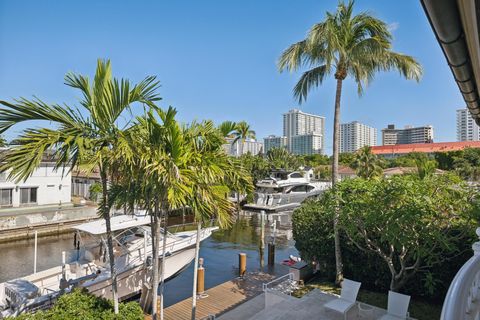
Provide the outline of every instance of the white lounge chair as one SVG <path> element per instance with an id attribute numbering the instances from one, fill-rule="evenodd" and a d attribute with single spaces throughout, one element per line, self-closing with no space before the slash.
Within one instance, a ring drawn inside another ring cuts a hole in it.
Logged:
<path id="1" fill-rule="evenodd" d="M 341 293 L 340 297 L 329 302 L 325 304 L 325 308 L 339 312 L 344 314 L 344 319 L 347 319 L 347 313 L 355 304 L 361 283 L 352 280 L 344 279 L 342 285 Z"/>
<path id="2" fill-rule="evenodd" d="M 408 308 L 410 300 L 410 296 L 390 291 L 389 290 L 388 299 L 388 303 L 387 314 L 379 318 L 382 320 L 398 320 L 403 319 L 401 320 L 407 319 L 408 313 Z"/>

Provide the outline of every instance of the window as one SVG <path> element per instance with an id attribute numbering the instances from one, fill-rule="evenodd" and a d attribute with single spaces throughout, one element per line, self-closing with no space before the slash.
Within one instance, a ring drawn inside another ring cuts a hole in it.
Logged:
<path id="1" fill-rule="evenodd" d="M 303 175 L 297 172 L 293 173 L 289 176 L 292 178 L 302 178 L 303 176 Z"/>
<path id="2" fill-rule="evenodd" d="M 21 188 L 20 191 L 20 203 L 23 204 L 32 204 L 37 202 L 37 188 Z"/>
<path id="3" fill-rule="evenodd" d="M 12 189 L 0 189 L 0 206 L 8 206 L 12 205 Z"/>
<path id="4" fill-rule="evenodd" d="M 301 185 L 293 187 L 290 191 L 290 193 L 305 193 L 306 191 L 306 187 L 308 186 L 304 185 Z"/>

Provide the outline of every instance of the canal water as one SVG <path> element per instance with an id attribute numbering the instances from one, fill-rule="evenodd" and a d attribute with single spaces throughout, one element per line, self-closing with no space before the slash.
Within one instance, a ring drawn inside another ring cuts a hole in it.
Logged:
<path id="1" fill-rule="evenodd" d="M 286 267 L 279 263 L 288 258 L 290 254 L 297 255 L 291 235 L 291 231 L 280 226 L 275 232 L 276 253 L 275 257 L 276 265 L 272 268 L 267 265 L 267 242 L 273 235 L 274 230 L 268 222 L 265 231 L 265 237 L 263 255 L 261 248 L 261 231 L 257 217 L 241 218 L 228 229 L 215 231 L 211 237 L 201 243 L 200 257 L 204 258 L 205 276 L 205 285 L 207 289 L 234 278 L 238 275 L 238 254 L 242 252 L 247 254 L 247 272 L 262 271 L 283 274 L 287 272 Z M 0 282 L 2 282 L 32 273 L 33 269 L 34 244 L 33 240 L 26 240 L 0 244 Z M 61 264 L 61 252 L 73 249 L 73 234 L 64 234 L 63 235 L 39 238 L 38 243 L 38 253 L 37 270 L 40 271 Z M 167 282 L 165 288 L 165 306 L 168 306 L 191 296 L 193 281 L 193 262 L 185 271 L 175 278 Z"/>

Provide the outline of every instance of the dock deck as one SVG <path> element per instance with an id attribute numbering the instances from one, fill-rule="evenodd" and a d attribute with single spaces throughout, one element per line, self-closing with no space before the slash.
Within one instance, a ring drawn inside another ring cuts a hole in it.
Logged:
<path id="1" fill-rule="evenodd" d="M 247 273 L 243 280 L 238 278 L 223 283 L 205 291 L 206 297 L 197 300 L 196 315 L 196 319 L 201 319 L 211 315 L 218 316 L 232 309 L 238 305 L 262 293 L 262 284 L 272 280 L 275 276 L 265 273 Z M 191 320 L 191 315 L 192 299 L 188 298 L 164 309 L 164 320 Z M 144 319 L 152 319 L 149 316 Z"/>

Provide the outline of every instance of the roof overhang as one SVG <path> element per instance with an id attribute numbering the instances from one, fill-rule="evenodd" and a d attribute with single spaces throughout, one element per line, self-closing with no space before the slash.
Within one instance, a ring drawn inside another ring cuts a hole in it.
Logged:
<path id="1" fill-rule="evenodd" d="M 480 49 L 478 17 L 479 17 L 479 0 L 420 0 L 425 11 L 433 30 L 445 56 L 468 109 L 479 126 L 480 124 Z"/>

